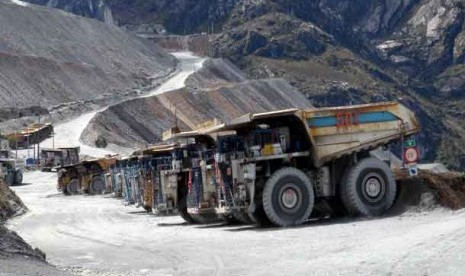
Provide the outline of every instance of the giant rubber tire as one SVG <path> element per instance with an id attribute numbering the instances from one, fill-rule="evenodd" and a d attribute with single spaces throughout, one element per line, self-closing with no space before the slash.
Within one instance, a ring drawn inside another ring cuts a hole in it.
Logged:
<path id="1" fill-rule="evenodd" d="M 369 217 L 382 215 L 392 207 L 396 196 L 396 183 L 393 175 L 389 167 L 385 162 L 373 157 L 369 157 L 361 160 L 353 166 L 348 168 L 344 175 L 340 185 L 340 194 L 341 200 L 348 214 L 353 216 L 358 215 L 367 216 Z M 364 186 L 363 179 L 371 175 L 371 178 L 380 178 L 380 187 L 381 191 L 379 201 L 375 198 L 377 202 L 371 202 L 364 196 L 363 187 Z"/>
<path id="2" fill-rule="evenodd" d="M 14 173 L 10 172 L 9 172 L 4 176 L 4 180 L 5 182 L 8 186 L 12 186 L 14 183 Z"/>
<path id="3" fill-rule="evenodd" d="M 284 227 L 301 225 L 309 218 L 312 212 L 314 204 L 314 193 L 312 184 L 310 179 L 305 173 L 298 169 L 291 167 L 286 167 L 280 169 L 273 173 L 266 183 L 263 192 L 263 207 L 267 216 L 274 225 Z M 296 199 L 296 203 L 295 208 L 288 208 L 284 206 L 285 204 L 282 200 L 285 190 L 291 190 L 295 193 Z"/>
<path id="4" fill-rule="evenodd" d="M 183 219 L 187 222 L 193 224 L 197 223 L 196 222 L 187 211 L 187 197 L 185 196 L 178 201 L 177 208 L 178 212 Z"/>
<path id="5" fill-rule="evenodd" d="M 101 177 L 97 176 L 95 177 L 93 177 L 89 188 L 90 193 L 95 195 L 100 194 L 102 194 L 104 190 L 103 185 L 104 185 L 102 180 Z"/>
<path id="6" fill-rule="evenodd" d="M 75 179 L 71 179 L 71 181 L 67 184 L 65 192 L 65 194 L 70 195 L 74 195 L 78 193 L 79 191 L 79 183 L 78 179 L 74 178 Z"/>
<path id="7" fill-rule="evenodd" d="M 21 185 L 23 180 L 23 174 L 21 170 L 17 170 L 15 173 L 14 177 L 14 181 L 15 185 Z"/>

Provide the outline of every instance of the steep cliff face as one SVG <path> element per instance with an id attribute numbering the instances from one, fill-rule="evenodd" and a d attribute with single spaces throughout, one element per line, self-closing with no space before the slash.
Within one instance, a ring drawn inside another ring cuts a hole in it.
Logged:
<path id="1" fill-rule="evenodd" d="M 177 0 L 171 1 L 161 0 L 133 0 L 129 1 L 125 0 L 27 0 L 27 2 L 62 9 L 75 14 L 92 18 L 112 24 L 115 24 L 124 28 L 141 33 L 158 33 L 164 30 L 174 33 L 183 34 L 187 34 L 195 32 L 219 31 L 218 27 L 228 17 L 238 0 L 220 0 L 216 1 L 202 0 Z"/>

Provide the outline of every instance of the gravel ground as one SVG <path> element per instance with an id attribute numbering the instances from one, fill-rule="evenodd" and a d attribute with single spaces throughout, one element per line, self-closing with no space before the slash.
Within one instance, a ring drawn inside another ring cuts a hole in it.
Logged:
<path id="1" fill-rule="evenodd" d="M 15 275 L 28 276 L 58 276 L 73 275 L 66 271 L 61 270 L 51 266 L 47 263 L 32 259 L 21 256 L 8 257 L 8 258 L 0 256 L 0 276 L 11 276 Z"/>

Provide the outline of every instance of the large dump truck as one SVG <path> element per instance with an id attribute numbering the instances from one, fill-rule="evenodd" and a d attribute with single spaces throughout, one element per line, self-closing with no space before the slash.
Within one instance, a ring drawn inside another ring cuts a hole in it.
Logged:
<path id="1" fill-rule="evenodd" d="M 152 209 L 155 214 L 162 214 L 179 213 L 186 221 L 192 221 L 191 217 L 187 214 L 185 193 L 186 187 L 178 184 L 178 179 L 179 161 L 177 152 L 179 151 L 179 145 L 175 143 L 170 143 L 168 144 L 162 144 L 154 146 L 144 151 L 144 156 L 150 156 L 150 163 L 152 175 L 151 187 L 147 188 L 147 192 L 144 198 L 146 198 L 152 195 L 152 199 L 148 199 L 147 205 L 152 201 Z"/>
<path id="2" fill-rule="evenodd" d="M 62 166 L 58 172 L 58 190 L 67 195 L 74 195 L 82 192 L 92 194 L 101 194 L 106 191 L 105 179 L 105 175 L 109 170 L 110 166 L 116 162 L 116 157 L 105 157 L 105 158 L 86 160 L 80 162 L 76 164 Z"/>
<path id="3" fill-rule="evenodd" d="M 170 141 L 175 143 L 179 146 L 173 151 L 177 165 L 173 168 L 178 175 L 177 187 L 187 187 L 187 190 L 183 189 L 180 193 L 186 201 L 187 212 L 194 222 L 199 223 L 206 223 L 218 220 L 216 212 L 217 198 L 216 171 L 215 162 L 216 142 L 211 136 L 199 134 L 198 132 L 194 131 L 179 133 L 175 133 L 169 131 L 164 133 L 163 138 L 166 141 Z"/>
<path id="4" fill-rule="evenodd" d="M 386 147 L 392 143 L 406 139 L 419 131 L 419 123 L 412 112 L 404 106 L 395 102 L 383 103 L 303 110 L 291 109 L 255 114 L 248 114 L 225 123 L 197 130 L 200 134 L 217 135 L 218 146 L 217 161 L 222 177 L 223 194 L 218 200 L 217 210 L 219 214 L 238 212 L 247 213 L 254 222 L 261 223 L 271 223 L 278 226 L 301 225 L 313 214 L 315 204 L 336 205 L 342 204 L 346 213 L 351 215 L 377 216 L 386 212 L 393 204 L 396 194 L 396 183 L 387 161 L 371 156 L 371 150 Z M 231 132 L 235 133 L 221 138 L 221 133 Z"/>
<path id="5" fill-rule="evenodd" d="M 62 166 L 63 162 L 62 163 L 63 157 L 63 152 L 59 149 L 41 149 L 41 171 L 46 171 L 50 172 L 55 169 L 57 169 Z"/>
<path id="6" fill-rule="evenodd" d="M 106 186 L 110 185 L 110 192 L 114 194 L 115 197 L 123 197 L 123 188 L 125 185 L 125 179 L 123 169 L 126 165 L 127 161 L 127 158 L 121 158 L 119 155 L 116 159 L 115 157 L 115 162 L 111 164 L 110 165 L 107 173 L 105 174 Z"/>
<path id="7" fill-rule="evenodd" d="M 62 147 L 54 149 L 50 149 L 46 148 L 41 150 L 41 171 L 50 171 L 54 170 L 58 171 L 59 167 L 71 165 L 79 163 L 79 156 L 80 146 L 74 147 Z"/>
<path id="8" fill-rule="evenodd" d="M 128 176 L 126 182 L 133 183 L 128 185 L 124 184 L 123 196 L 128 203 L 135 203 L 139 206 L 141 206 L 148 212 L 162 213 L 163 212 L 169 213 L 175 209 L 166 207 L 168 206 L 162 203 L 158 206 L 158 202 L 164 202 L 157 193 L 160 189 L 158 185 L 166 183 L 160 179 L 160 172 L 163 171 L 165 172 L 171 170 L 172 164 L 172 158 L 171 145 L 159 144 L 148 148 L 136 151 L 130 156 L 121 161 L 124 167 L 133 172 L 132 174 L 137 176 L 137 184 L 130 180 L 135 178 L 130 176 L 130 173 L 125 174 Z M 133 200 L 134 196 L 137 196 L 136 200 Z M 164 194 L 169 198 L 171 196 Z"/>

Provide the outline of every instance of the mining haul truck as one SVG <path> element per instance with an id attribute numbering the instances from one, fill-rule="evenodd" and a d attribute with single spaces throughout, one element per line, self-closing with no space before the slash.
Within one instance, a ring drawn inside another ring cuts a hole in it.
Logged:
<path id="1" fill-rule="evenodd" d="M 279 226 L 301 225 L 313 214 L 315 204 L 343 205 L 345 213 L 351 215 L 376 216 L 383 214 L 391 208 L 396 196 L 396 184 L 388 161 L 372 156 L 371 151 L 409 138 L 419 131 L 419 123 L 412 112 L 404 106 L 395 102 L 302 110 L 292 109 L 256 114 L 248 114 L 225 123 L 196 130 L 201 134 L 218 136 L 217 141 L 218 148 L 216 156 L 223 193 L 222 198 L 218 198 L 217 211 L 220 216 L 230 213 L 239 212 L 247 215 L 258 224 L 270 223 Z M 231 132 L 235 134 L 221 137 L 221 133 Z"/>
<path id="2" fill-rule="evenodd" d="M 143 186 L 147 187 L 144 192 L 143 198 L 147 199 L 151 194 L 152 196 L 145 205 L 152 203 L 152 211 L 156 214 L 169 214 L 178 213 L 187 221 L 192 222 L 192 218 L 187 214 L 186 201 L 186 193 L 187 187 L 178 185 L 178 175 L 177 171 L 179 164 L 176 153 L 179 149 L 179 145 L 174 143 L 162 144 L 156 145 L 148 149 L 143 152 L 144 156 L 150 156 L 149 164 L 151 169 L 152 178 L 151 183 L 147 183 Z"/>
<path id="3" fill-rule="evenodd" d="M 178 176 L 177 186 L 181 188 L 179 193 L 185 194 L 187 211 L 193 222 L 200 223 L 207 223 L 219 220 L 216 213 L 217 191 L 214 156 L 216 151 L 216 142 L 210 135 L 202 135 L 194 131 L 179 133 L 173 133 L 169 131 L 164 133 L 164 140 L 176 143 L 179 147 L 174 151 L 175 163 L 174 169 Z M 181 191 L 183 187 L 187 187 L 187 190 Z"/>
<path id="4" fill-rule="evenodd" d="M 144 208 L 147 212 L 162 213 L 166 213 L 167 214 L 176 211 L 176 206 L 177 196 L 174 196 L 174 190 L 169 183 L 169 175 L 171 175 L 172 165 L 172 150 L 174 149 L 173 145 L 159 144 L 145 149 L 134 152 L 129 159 L 133 158 L 137 158 L 138 162 L 138 171 L 139 175 L 138 180 L 137 191 L 133 191 L 139 196 L 137 203 Z"/>
<path id="5" fill-rule="evenodd" d="M 80 161 L 78 164 L 74 164 L 62 166 L 58 172 L 58 190 L 67 195 L 74 195 L 82 192 L 90 194 L 101 194 L 106 191 L 105 178 L 105 174 L 108 172 L 111 165 L 116 163 L 116 158 L 114 157 L 104 158 Z"/>
<path id="6" fill-rule="evenodd" d="M 115 196 L 116 197 L 123 197 L 123 188 L 125 180 L 124 175 L 123 169 L 128 159 L 124 158 L 117 158 L 114 164 L 110 165 L 109 171 L 111 184 L 111 191 Z"/>

